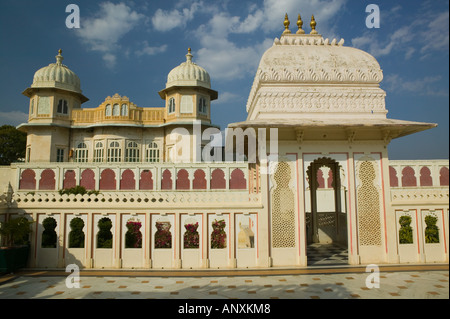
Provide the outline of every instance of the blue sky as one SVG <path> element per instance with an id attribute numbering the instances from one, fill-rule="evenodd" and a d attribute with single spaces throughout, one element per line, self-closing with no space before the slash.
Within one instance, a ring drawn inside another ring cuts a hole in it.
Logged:
<path id="1" fill-rule="evenodd" d="M 449 3 L 445 0 L 428 1 L 344 0 L 269 0 L 261 1 L 167 0 L 163 1 L 21 0 L 0 0 L 0 90 L 2 98 L 0 104 L 0 124 L 18 125 L 27 119 L 28 99 L 20 93 L 31 85 L 34 72 L 54 62 L 58 49 L 63 49 L 64 63 L 80 77 L 83 94 L 90 99 L 83 107 L 97 107 L 108 96 L 118 93 L 129 97 L 132 102 L 141 107 L 155 107 L 164 105 L 157 92 L 164 88 L 169 71 L 184 61 L 187 48 L 191 47 L 195 62 L 206 69 L 211 75 L 213 89 L 219 91 L 219 99 L 212 104 L 212 121 L 223 129 L 228 123 L 246 120 L 245 106 L 260 58 L 276 37 L 280 37 L 283 27 L 284 14 L 287 12 L 291 20 L 291 30 L 295 30 L 296 17 L 300 12 L 308 31 L 311 14 L 315 15 L 318 31 L 326 38 L 345 38 L 345 45 L 357 47 L 375 55 L 385 75 L 381 86 L 387 93 L 386 103 L 388 118 L 437 123 L 437 128 L 392 141 L 389 147 L 390 159 L 449 159 Z M 380 9 L 380 29 L 367 29 L 365 22 L 367 14 L 365 10 L 368 4 L 377 4 Z M 80 29 L 66 28 L 66 6 L 72 3 L 80 7 Z"/>

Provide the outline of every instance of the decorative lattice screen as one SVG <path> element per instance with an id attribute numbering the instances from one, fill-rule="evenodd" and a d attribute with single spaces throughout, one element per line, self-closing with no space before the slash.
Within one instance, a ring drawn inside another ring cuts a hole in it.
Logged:
<path id="1" fill-rule="evenodd" d="M 272 244 L 273 248 L 288 248 L 295 247 L 295 206 L 294 193 L 290 186 L 290 182 L 292 178 L 292 173 L 293 173 L 289 164 L 285 162 L 279 162 L 273 177 L 275 181 L 275 184 L 273 189 L 271 198 L 272 202 Z"/>
<path id="2" fill-rule="evenodd" d="M 365 246 L 379 246 L 382 244 L 381 237 L 381 229 L 380 214 L 381 210 L 380 203 L 380 197 L 379 188 L 376 181 L 376 169 L 372 161 L 365 160 L 360 163 L 358 172 L 360 184 L 357 191 L 357 206 L 359 238 L 360 245 Z"/>

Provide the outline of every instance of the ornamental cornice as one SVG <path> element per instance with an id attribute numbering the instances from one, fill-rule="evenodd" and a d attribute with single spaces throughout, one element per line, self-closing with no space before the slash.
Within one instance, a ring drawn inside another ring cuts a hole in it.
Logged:
<path id="1" fill-rule="evenodd" d="M 364 91 L 358 90 L 344 90 L 340 89 L 312 90 L 299 91 L 295 89 L 289 90 L 284 89 L 282 91 L 271 88 L 261 88 L 255 96 L 253 111 L 262 112 L 270 112 L 283 110 L 289 112 L 360 112 L 369 113 L 373 111 L 386 113 L 385 104 L 385 92 L 381 90 Z"/>

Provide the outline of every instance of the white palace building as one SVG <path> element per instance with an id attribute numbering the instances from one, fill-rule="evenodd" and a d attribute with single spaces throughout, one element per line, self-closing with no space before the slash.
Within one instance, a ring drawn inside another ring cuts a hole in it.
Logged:
<path id="1" fill-rule="evenodd" d="M 262 56 L 247 102 L 247 120 L 227 126 L 237 142 L 240 132 L 248 133 L 244 145 L 245 160 L 238 160 L 236 145 L 233 158 L 221 157 L 222 148 L 211 148 L 209 133 L 219 130 L 211 122 L 211 103 L 218 98 L 218 92 L 212 89 L 208 71 L 194 63 L 190 49 L 185 60 L 169 73 L 165 87 L 158 93 L 165 102 L 165 107 L 146 108 L 135 105 L 130 98 L 115 93 L 96 108 L 82 108 L 88 99 L 82 94 L 79 77 L 65 65 L 60 51 L 53 63 L 37 71 L 30 86 L 22 93 L 30 99 L 28 121 L 17 128 L 27 133 L 26 162 L 0 168 L 0 222 L 21 216 L 33 221 L 28 264 L 30 268 L 62 268 L 74 263 L 84 268 L 104 269 L 189 269 L 303 267 L 326 263 L 349 264 L 449 263 L 449 160 L 389 161 L 387 147 L 391 140 L 432 128 L 437 125 L 388 118 L 385 103 L 386 92 L 379 87 L 384 75 L 376 59 L 366 52 L 344 45 L 344 41 L 324 39 L 316 30 L 313 18 L 310 33 L 305 33 L 299 16 L 298 31 L 290 32 L 287 15 L 284 32 Z M 257 138 L 259 153 L 255 157 L 251 137 Z M 205 161 L 206 152 L 215 156 Z"/>

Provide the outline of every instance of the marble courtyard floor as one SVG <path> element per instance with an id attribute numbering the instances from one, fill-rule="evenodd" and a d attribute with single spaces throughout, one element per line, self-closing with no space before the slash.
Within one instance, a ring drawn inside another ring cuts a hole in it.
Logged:
<path id="1" fill-rule="evenodd" d="M 61 270 L 23 270 L 16 273 L 0 276 L 0 299 L 149 299 L 325 299 L 449 299 L 449 269 L 448 264 L 427 265 L 380 265 L 379 288 L 366 286 L 366 280 L 371 273 L 367 272 L 364 266 L 332 266 L 297 268 L 279 268 L 248 270 L 196 270 L 192 271 L 172 270 L 81 270 L 80 275 L 80 288 L 66 288 L 66 279 L 69 274 Z"/>

